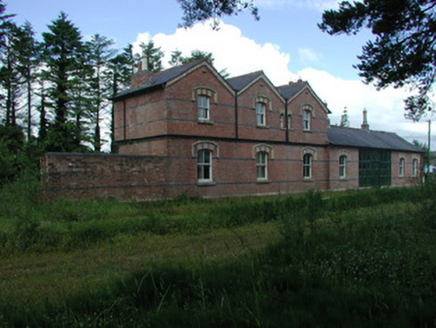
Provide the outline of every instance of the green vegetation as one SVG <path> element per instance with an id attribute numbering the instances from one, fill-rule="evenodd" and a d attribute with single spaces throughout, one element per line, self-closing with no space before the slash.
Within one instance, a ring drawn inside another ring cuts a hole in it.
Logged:
<path id="1" fill-rule="evenodd" d="M 299 326 L 387 327 L 432 326 L 436 318 L 436 214 L 435 188 L 431 186 L 417 188 L 383 189 L 329 193 L 310 191 L 303 195 L 262 198 L 227 199 L 215 201 L 180 195 L 176 200 L 122 203 L 115 200 L 53 201 L 44 198 L 36 182 L 22 178 L 18 182 L 4 185 L 0 192 L 0 326 L 11 327 L 120 327 L 148 326 L 153 327 L 190 326 L 201 327 L 256 326 L 260 327 Z"/>

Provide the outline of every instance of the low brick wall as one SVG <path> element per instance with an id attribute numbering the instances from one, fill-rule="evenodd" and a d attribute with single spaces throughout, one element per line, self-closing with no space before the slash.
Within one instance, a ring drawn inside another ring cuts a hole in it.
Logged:
<path id="1" fill-rule="evenodd" d="M 58 198 L 63 197 L 74 199 L 97 197 L 103 198 L 112 197 L 122 200 L 132 200 L 137 199 L 142 200 L 167 198 L 170 190 L 167 184 L 167 158 L 162 156 L 89 154 L 48 153 L 41 159 L 42 181 L 43 187 L 49 196 Z"/>

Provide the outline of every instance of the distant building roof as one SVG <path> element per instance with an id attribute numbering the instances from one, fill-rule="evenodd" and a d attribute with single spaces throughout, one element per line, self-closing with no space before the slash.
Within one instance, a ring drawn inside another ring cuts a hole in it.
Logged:
<path id="1" fill-rule="evenodd" d="M 257 78 L 263 74 L 263 72 L 261 71 L 257 71 L 255 72 L 227 79 L 227 81 L 235 91 L 239 91 L 243 89 L 253 81 Z"/>
<path id="2" fill-rule="evenodd" d="M 371 148 L 402 151 L 419 152 L 424 152 L 421 148 L 415 146 L 405 140 L 394 133 L 388 132 L 368 130 L 335 126 L 329 126 L 327 132 L 328 140 L 332 145 L 341 146 L 345 146 L 363 148 Z"/>
<path id="3" fill-rule="evenodd" d="M 121 98 L 128 95 L 132 94 L 151 88 L 163 85 L 175 78 L 176 78 L 185 73 L 194 67 L 205 61 L 204 59 L 195 61 L 179 66 L 175 67 L 159 72 L 153 74 L 150 82 L 138 88 L 132 89 L 128 89 L 120 93 L 114 97 L 114 99 Z"/>

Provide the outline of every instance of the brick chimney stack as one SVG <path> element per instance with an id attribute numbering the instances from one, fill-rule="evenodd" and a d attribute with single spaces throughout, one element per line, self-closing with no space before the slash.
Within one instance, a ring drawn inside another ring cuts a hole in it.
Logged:
<path id="1" fill-rule="evenodd" d="M 131 79 L 131 89 L 135 89 L 145 85 L 151 82 L 152 77 L 152 73 L 146 69 L 146 64 L 144 58 L 141 58 L 141 59 L 138 64 L 138 66 L 134 73 L 132 74 Z"/>
<path id="2" fill-rule="evenodd" d="M 361 126 L 361 130 L 369 130 L 369 125 L 367 119 L 367 112 L 366 107 L 363 111 L 363 122 Z"/>

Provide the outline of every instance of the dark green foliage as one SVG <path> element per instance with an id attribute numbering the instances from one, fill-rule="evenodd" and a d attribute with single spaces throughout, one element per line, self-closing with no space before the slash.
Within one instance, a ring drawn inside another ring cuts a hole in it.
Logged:
<path id="1" fill-rule="evenodd" d="M 140 45 L 142 52 L 141 57 L 136 59 L 138 61 L 143 60 L 142 65 L 144 65 L 141 70 L 146 70 L 150 72 L 158 72 L 162 70 L 162 59 L 164 55 L 160 47 L 156 48 L 153 41 L 149 41 L 148 44 L 142 43 Z"/>
<path id="2" fill-rule="evenodd" d="M 243 10 L 249 10 L 257 21 L 259 19 L 258 10 L 253 1 L 231 0 L 214 0 L 210 1 L 206 0 L 176 0 L 179 2 L 184 14 L 183 18 L 183 27 L 189 27 L 197 22 L 206 20 L 210 18 L 215 18 L 225 16 L 236 15 Z"/>
<path id="3" fill-rule="evenodd" d="M 80 80 L 87 71 L 85 60 L 85 48 L 81 39 L 82 37 L 79 30 L 67 17 L 66 13 L 60 13 L 59 17 L 48 26 L 50 32 L 43 33 L 43 45 L 42 58 L 46 68 L 43 71 L 42 78 L 49 82 L 46 92 L 46 102 L 53 107 L 55 113 L 55 117 L 53 125 L 47 137 L 47 149 L 51 151 L 73 151 L 80 147 L 81 140 L 78 136 L 80 127 L 76 124 L 72 124 L 71 119 L 74 121 L 78 114 L 73 112 L 72 103 L 77 97 L 76 88 L 81 85 Z"/>
<path id="4" fill-rule="evenodd" d="M 339 10 L 329 10 L 323 13 L 323 22 L 319 25 L 322 30 L 332 34 L 338 34 L 342 33 L 355 34 L 363 27 L 369 28 L 375 36 L 375 40 L 367 42 L 363 49 L 362 55 L 358 57 L 361 63 L 356 66 L 366 83 L 374 83 L 379 88 L 384 88 L 390 85 L 400 87 L 406 84 L 411 84 L 418 88 L 418 94 L 410 97 L 405 101 L 406 109 L 411 118 L 418 119 L 428 110 L 432 109 L 431 101 L 428 96 L 435 77 L 434 65 L 436 53 L 435 28 L 436 23 L 435 10 L 435 4 L 433 0 L 416 1 L 404 0 L 399 1 L 385 0 L 368 0 L 363 2 L 355 2 L 343 1 L 340 5 Z"/>

